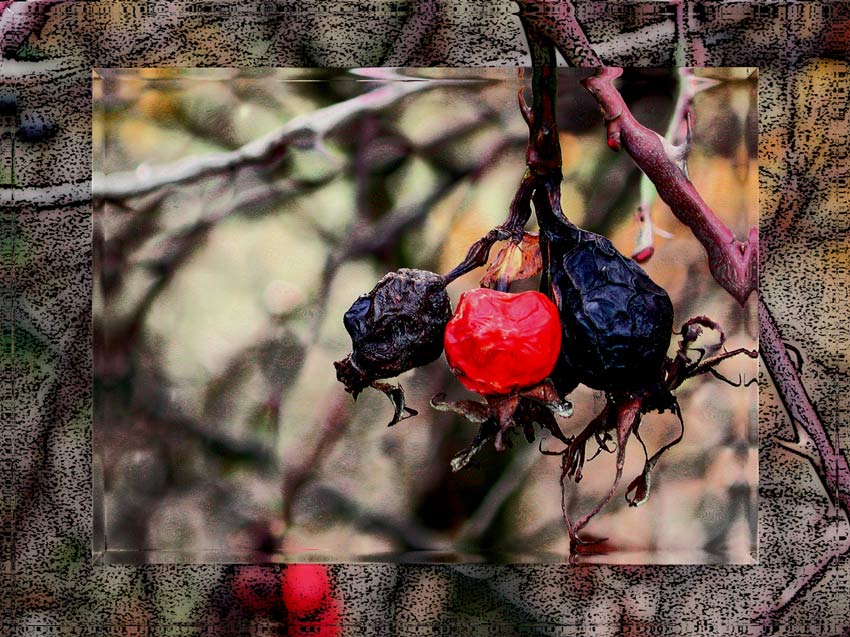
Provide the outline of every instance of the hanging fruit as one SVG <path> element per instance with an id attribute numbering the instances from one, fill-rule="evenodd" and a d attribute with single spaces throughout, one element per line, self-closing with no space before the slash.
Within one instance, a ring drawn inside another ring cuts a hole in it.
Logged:
<path id="1" fill-rule="evenodd" d="M 445 345 L 446 357 L 450 367 L 465 387 L 482 395 L 504 395 L 538 384 L 552 371 L 560 351 L 561 341 L 561 328 L 557 309 L 553 303 L 541 293 L 532 291 L 515 294 L 477 287 L 462 294 L 455 313 L 445 329 Z"/>
<path id="2" fill-rule="evenodd" d="M 561 394 L 569 393 L 578 383 L 607 392 L 625 392 L 659 387 L 664 383 L 666 357 L 671 338 L 674 314 L 672 302 L 664 289 L 657 285 L 637 263 L 621 254 L 606 237 L 579 228 L 565 218 L 558 205 L 537 207 L 546 276 L 540 289 L 552 297 L 559 309 L 563 330 L 561 356 L 552 379 Z"/>

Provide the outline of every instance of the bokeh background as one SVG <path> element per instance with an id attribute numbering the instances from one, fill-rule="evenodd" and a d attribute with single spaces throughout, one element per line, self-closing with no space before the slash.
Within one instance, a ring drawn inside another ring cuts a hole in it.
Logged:
<path id="1" fill-rule="evenodd" d="M 469 245 L 502 220 L 524 169 L 527 130 L 516 105 L 516 91 L 526 83 L 513 69 L 404 71 L 101 69 L 94 76 L 94 179 L 150 175 L 150 167 L 236 149 L 300 116 L 320 121 L 327 108 L 395 83 L 417 79 L 417 89 L 376 112 L 362 110 L 317 143 L 307 137 L 287 146 L 281 157 L 134 196 L 110 198 L 96 206 L 94 328 L 96 542 L 114 562 L 180 562 L 304 560 L 453 561 L 564 561 L 568 545 L 560 510 L 559 459 L 546 456 L 520 438 L 502 455 L 488 447 L 479 455 L 480 465 L 452 474 L 448 460 L 474 436 L 475 425 L 427 407 L 430 396 L 445 391 L 451 399 L 472 398 L 451 375 L 443 358 L 400 379 L 419 415 L 389 429 L 390 403 L 370 389 L 355 403 L 336 380 L 332 363 L 350 350 L 341 318 L 351 302 L 390 270 L 408 266 L 446 272 L 463 259 Z M 678 393 L 685 420 L 685 438 L 656 465 L 651 499 L 639 508 L 627 507 L 622 491 L 643 467 L 643 450 L 631 440 L 622 487 L 608 507 L 587 528 L 588 535 L 609 538 L 603 554 L 586 560 L 619 563 L 749 563 L 756 560 L 757 386 L 732 387 L 708 376 L 687 381 Z M 698 190 L 740 238 L 757 219 L 757 74 L 754 69 L 696 70 L 717 83 L 694 96 L 690 175 Z M 621 251 L 631 255 L 637 231 L 634 216 L 641 188 L 640 174 L 628 156 L 609 152 L 595 103 L 578 84 L 581 71 L 561 69 L 558 114 L 564 163 L 563 208 L 575 223 L 610 237 Z M 756 347 L 757 319 L 751 303 L 742 309 L 710 278 L 703 249 L 653 196 L 657 254 L 644 267 L 675 301 L 676 327 L 693 315 L 708 315 L 724 326 L 729 348 Z M 681 78 L 674 70 L 626 70 L 621 90 L 639 121 L 664 134 Z M 582 483 L 568 485 L 573 517 L 587 511 L 607 490 L 613 477 L 613 457 L 604 453 L 586 465 Z M 566 434 L 577 433 L 604 405 L 604 397 L 582 388 L 572 395 L 576 413 L 560 422 Z M 640 431 L 651 453 L 679 431 L 674 415 L 649 414 Z M 755 378 L 757 362 L 741 356 L 720 368 L 732 380 Z M 450 285 L 451 300 L 477 283 L 481 269 Z"/>

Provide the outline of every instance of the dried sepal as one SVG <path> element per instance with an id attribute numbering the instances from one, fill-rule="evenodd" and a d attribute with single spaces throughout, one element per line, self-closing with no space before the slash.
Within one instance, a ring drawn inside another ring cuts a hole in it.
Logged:
<path id="1" fill-rule="evenodd" d="M 651 486 L 651 472 L 663 454 L 682 440 L 684 433 L 684 424 L 682 414 L 678 403 L 675 399 L 670 409 L 677 416 L 680 427 L 679 432 L 675 438 L 663 446 L 654 454 L 646 459 L 642 473 L 633 480 L 628 486 L 625 497 L 629 505 L 635 507 L 641 505 L 649 498 Z M 646 447 L 637 429 L 635 429 L 635 436 L 641 444 L 646 455 Z"/>
<path id="2" fill-rule="evenodd" d="M 395 425 L 399 422 L 410 417 L 418 415 L 418 411 L 406 406 L 404 390 L 401 385 L 394 385 L 386 383 L 374 382 L 370 386 L 384 393 L 393 405 L 394 411 L 393 417 L 387 426 L 391 427 Z"/>
<path id="3" fill-rule="evenodd" d="M 489 419 L 482 426 L 469 446 L 454 455 L 450 463 L 452 472 L 457 472 L 469 465 L 473 460 L 476 455 L 498 431 L 498 426 L 495 419 Z"/>
<path id="4" fill-rule="evenodd" d="M 555 416 L 568 416 L 572 414 L 573 408 L 572 403 L 559 397 L 551 382 L 547 379 L 525 390 L 504 396 L 486 396 L 486 403 L 466 400 L 460 401 L 445 401 L 445 393 L 432 397 L 431 404 L 435 409 L 461 415 L 471 422 L 480 425 L 479 431 L 469 446 L 457 454 L 451 462 L 452 470 L 457 471 L 465 467 L 490 439 L 494 439 L 494 446 L 499 452 L 510 446 L 508 434 L 517 428 L 523 433 L 529 443 L 534 441 L 534 432 L 533 425 L 537 425 L 565 444 L 569 444 L 570 440 L 561 431 Z"/>
<path id="5" fill-rule="evenodd" d="M 532 233 L 524 232 L 519 241 L 511 239 L 501 248 L 480 281 L 480 286 L 503 291 L 507 290 L 512 282 L 530 278 L 540 273 L 543 267 L 539 243 L 539 235 Z"/>
<path id="6" fill-rule="evenodd" d="M 482 424 L 492 417 L 491 409 L 487 404 L 469 400 L 459 401 L 445 401 L 446 393 L 441 393 L 436 395 L 431 399 L 430 403 L 433 408 L 439 411 L 455 413 L 463 416 L 472 423 L 477 424 Z"/>
<path id="7" fill-rule="evenodd" d="M 640 505 L 647 501 L 649 496 L 651 484 L 651 475 L 648 467 L 645 467 L 643 472 L 630 482 L 627 488 L 625 497 L 630 507 L 635 507 Z"/>

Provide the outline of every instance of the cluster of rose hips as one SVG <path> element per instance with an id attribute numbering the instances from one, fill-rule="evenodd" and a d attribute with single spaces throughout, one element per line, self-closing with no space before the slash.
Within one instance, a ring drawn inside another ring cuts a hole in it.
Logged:
<path id="1" fill-rule="evenodd" d="M 566 397 L 580 383 L 623 401 L 636 394 L 655 395 L 655 404 L 668 404 L 664 390 L 666 355 L 672 333 L 673 307 L 666 292 L 652 280 L 637 263 L 618 252 L 607 238 L 575 227 L 557 208 L 546 210 L 542 205 L 538 212 L 540 235 L 511 236 L 481 282 L 507 290 L 512 280 L 542 272 L 541 290 L 514 294 L 485 286 L 463 292 L 454 313 L 445 287 L 453 278 L 419 270 L 404 269 L 384 275 L 372 291 L 359 297 L 344 316 L 344 324 L 352 339 L 353 353 L 335 364 L 338 378 L 355 398 L 368 385 L 385 391 L 397 405 L 392 424 L 414 411 L 405 406 L 400 388 L 377 382 L 436 360 L 444 350 L 449 367 L 466 388 L 483 396 L 487 403 L 431 401 L 434 407 L 461 413 L 482 426 L 481 437 L 495 437 L 496 449 L 503 450 L 509 430 L 520 427 L 530 441 L 534 422 L 567 443 L 553 416 L 571 412 Z M 536 256 L 537 268 L 519 264 L 514 257 L 523 250 Z"/>
<path id="2" fill-rule="evenodd" d="M 674 308 L 668 294 L 636 262 L 620 253 L 607 238 L 577 227 L 563 213 L 560 200 L 561 156 L 553 107 L 555 84 L 551 67 L 535 68 L 535 109 L 529 107 L 519 92 L 520 108 L 529 127 L 528 167 L 510 207 L 508 219 L 470 247 L 465 260 L 445 276 L 419 270 L 404 269 L 384 275 L 372 291 L 359 297 L 344 316 L 344 326 L 352 338 L 353 352 L 335 364 L 338 379 L 355 398 L 369 385 L 386 393 L 396 408 L 390 426 L 416 411 L 405 405 L 403 389 L 379 381 L 435 361 L 444 351 L 451 370 L 466 388 L 483 396 L 485 402 L 470 401 L 444 402 L 441 395 L 431 399 L 432 407 L 461 414 L 481 426 L 471 445 L 452 459 L 452 468 L 459 471 L 490 438 L 500 452 L 509 441 L 506 435 L 519 428 L 530 443 L 534 438 L 534 424 L 548 431 L 565 445 L 562 455 L 562 490 L 568 477 L 580 481 L 588 442 L 595 439 L 601 451 L 616 452 L 616 473 L 608 494 L 592 511 L 573 524 L 563 506 L 572 551 L 581 542 L 577 532 L 612 498 L 622 476 L 626 444 L 632 435 L 637 437 L 642 415 L 654 411 L 675 413 L 682 427 L 679 436 L 646 459 L 642 473 L 630 483 L 625 498 L 635 507 L 649 496 L 650 472 L 661 455 L 683 438 L 684 422 L 674 391 L 689 377 L 709 373 L 728 382 L 714 370 L 720 362 L 741 353 L 754 358 L 758 352 L 742 349 L 707 357 L 706 352 L 719 350 L 726 339 L 721 328 L 705 316 L 685 321 L 676 353 L 668 357 L 673 331 Z M 606 406 L 579 434 L 566 438 L 554 416 L 571 414 L 567 396 L 580 384 L 605 393 Z M 508 241 L 488 268 L 479 288 L 464 292 L 454 313 L 445 287 L 459 276 L 487 263 L 491 247 L 499 240 Z M 508 293 L 511 282 L 541 274 L 539 292 Z M 704 327 L 720 334 L 720 343 L 711 348 L 694 345 Z M 535 236 L 523 230 L 534 212 L 541 232 Z"/>
<path id="3" fill-rule="evenodd" d="M 268 567 L 255 566 L 239 567 L 231 581 L 231 588 L 236 599 L 244 610 L 252 615 L 259 616 L 273 614 L 286 617 L 289 636 L 310 635 L 316 637 L 338 637 L 341 633 L 341 607 L 339 599 L 334 592 L 326 566 L 311 564 L 293 564 L 287 566 L 279 573 Z"/>
<path id="4" fill-rule="evenodd" d="M 358 298 L 344 317 L 344 323 L 353 340 L 353 353 L 336 364 L 338 377 L 355 396 L 375 380 L 395 376 L 405 371 L 435 361 L 445 351 L 448 364 L 464 386 L 482 395 L 504 395 L 540 383 L 553 369 L 560 350 L 561 328 L 557 307 L 541 293 L 533 291 L 513 294 L 485 288 L 474 288 L 463 293 L 453 314 L 443 276 L 420 270 L 403 269 L 385 275 L 371 292 Z"/>
<path id="5" fill-rule="evenodd" d="M 558 309 L 546 295 L 533 291 L 515 294 L 482 287 L 464 291 L 453 313 L 446 289 L 446 278 L 427 271 L 403 269 L 385 275 L 372 291 L 358 298 L 343 319 L 353 343 L 353 352 L 336 365 L 338 378 L 355 397 L 368 385 L 385 392 L 395 404 L 395 414 L 390 425 L 418 412 L 405 406 L 402 387 L 376 382 L 437 360 L 444 350 L 449 367 L 466 388 L 484 397 L 485 403 L 469 401 L 446 403 L 438 395 L 430 403 L 435 408 L 459 413 L 481 426 L 477 442 L 457 455 L 451 464 L 454 470 L 462 468 L 490 437 L 499 451 L 510 443 L 505 434 L 517 427 L 522 428 L 528 440 L 533 440 L 533 423 L 545 428 L 565 442 L 553 414 L 567 414 L 570 408 L 546 379 L 554 369 L 561 350 L 562 330 Z"/>

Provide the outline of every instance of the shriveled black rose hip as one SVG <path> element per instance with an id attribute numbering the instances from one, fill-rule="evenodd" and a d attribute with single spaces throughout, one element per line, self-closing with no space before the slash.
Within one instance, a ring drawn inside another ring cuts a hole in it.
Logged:
<path id="1" fill-rule="evenodd" d="M 370 292 L 359 297 L 344 316 L 344 326 L 352 338 L 353 352 L 344 359 L 335 363 L 338 379 L 354 397 L 375 380 L 394 377 L 415 367 L 422 366 L 435 360 L 442 354 L 444 330 L 452 312 L 444 277 L 431 272 L 412 269 L 401 269 L 384 276 Z"/>
<path id="2" fill-rule="evenodd" d="M 552 296 L 560 311 L 563 330 L 561 357 L 552 378 L 560 392 L 571 391 L 578 382 L 594 389 L 612 392 L 648 389 L 662 382 L 665 358 L 671 340 L 674 310 L 667 292 L 655 283 L 637 263 L 621 254 L 605 237 L 578 228 L 561 215 L 556 215 L 544 205 L 538 210 L 544 266 L 546 273 L 542 291 Z"/>

